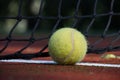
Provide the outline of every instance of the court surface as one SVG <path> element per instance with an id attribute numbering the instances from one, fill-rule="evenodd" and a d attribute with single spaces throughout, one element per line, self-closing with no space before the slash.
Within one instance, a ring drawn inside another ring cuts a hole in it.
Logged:
<path id="1" fill-rule="evenodd" d="M 59 65 L 54 62 L 51 58 L 52 57 L 36 58 L 35 58 L 31 60 L 16 59 L 8 60 L 1 60 L 0 63 L 0 80 L 34 80 L 74 80 L 94 80 L 120 80 L 120 59 L 105 59 L 101 58 L 102 54 L 87 54 L 82 62 L 78 63 L 75 65 Z M 103 53 L 106 54 L 111 54 L 119 55 L 120 53 L 119 51 L 116 51 L 112 52 Z"/>

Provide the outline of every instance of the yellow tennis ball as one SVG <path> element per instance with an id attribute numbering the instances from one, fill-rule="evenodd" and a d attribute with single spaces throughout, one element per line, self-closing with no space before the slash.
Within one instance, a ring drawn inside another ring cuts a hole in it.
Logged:
<path id="1" fill-rule="evenodd" d="M 106 59 L 113 59 L 117 58 L 117 56 L 113 54 L 103 54 L 101 57 L 101 58 Z"/>
<path id="2" fill-rule="evenodd" d="M 51 56 L 53 60 L 59 64 L 70 64 L 68 65 L 72 64 L 76 64 L 75 63 L 80 61 L 84 58 L 87 51 L 87 42 L 83 34 L 75 29 L 73 28 L 62 28 L 58 30 L 54 33 L 53 34 L 50 38 L 48 46 L 50 56 Z"/>

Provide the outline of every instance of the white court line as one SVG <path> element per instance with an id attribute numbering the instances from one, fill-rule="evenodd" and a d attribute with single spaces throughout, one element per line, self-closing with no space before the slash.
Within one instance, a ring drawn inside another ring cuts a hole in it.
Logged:
<path id="1" fill-rule="evenodd" d="M 8 60 L 0 60 L 0 62 L 10 62 L 17 63 L 15 62 L 20 63 L 29 63 L 42 64 L 58 64 L 56 62 L 48 60 L 30 60 L 16 59 L 12 59 Z M 120 68 L 120 64 L 111 64 L 97 63 L 93 63 L 81 62 L 82 63 L 78 63 L 74 64 L 77 65 L 90 66 L 94 66 L 105 67 L 109 67 Z"/>

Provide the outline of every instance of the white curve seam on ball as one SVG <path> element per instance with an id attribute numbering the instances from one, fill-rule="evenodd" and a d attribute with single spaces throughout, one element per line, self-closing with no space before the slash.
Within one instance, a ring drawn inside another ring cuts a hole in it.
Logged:
<path id="1" fill-rule="evenodd" d="M 74 38 L 74 31 L 72 29 L 71 34 L 71 40 L 72 48 L 70 52 L 71 53 L 67 53 L 69 54 L 65 57 L 64 61 L 66 61 L 73 53 L 75 47 Z"/>

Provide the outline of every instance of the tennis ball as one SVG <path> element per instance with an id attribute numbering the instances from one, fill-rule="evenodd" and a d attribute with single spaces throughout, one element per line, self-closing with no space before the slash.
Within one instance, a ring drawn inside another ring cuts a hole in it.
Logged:
<path id="1" fill-rule="evenodd" d="M 116 57 L 116 55 L 112 54 L 103 54 L 101 57 L 101 58 L 106 59 L 115 59 Z"/>
<path id="2" fill-rule="evenodd" d="M 53 33 L 53 34 L 50 38 L 48 45 L 49 53 L 53 60 L 59 64 L 65 64 L 63 65 L 67 64 L 70 65 L 75 64 L 75 63 L 80 61 L 84 58 L 87 51 L 87 42 L 83 34 L 75 29 L 73 28 L 62 28 L 60 29 Z"/>

